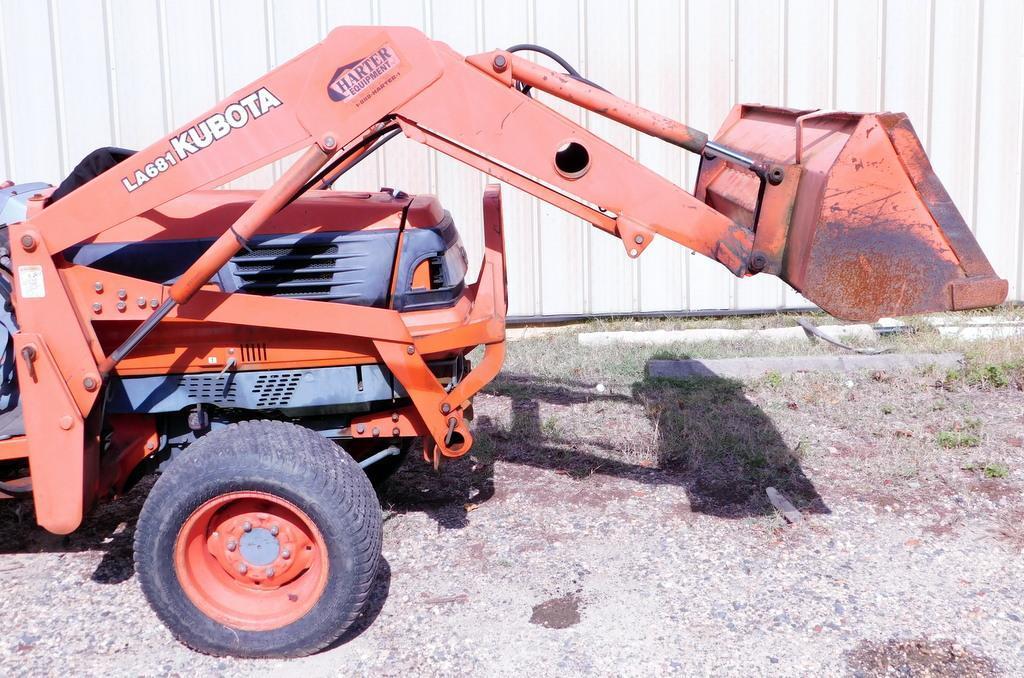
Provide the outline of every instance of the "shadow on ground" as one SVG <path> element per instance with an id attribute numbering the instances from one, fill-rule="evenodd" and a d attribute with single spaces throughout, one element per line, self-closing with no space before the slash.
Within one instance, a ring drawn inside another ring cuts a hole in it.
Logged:
<path id="1" fill-rule="evenodd" d="M 684 380 L 645 379 L 634 384 L 629 394 L 599 394 L 595 384 L 502 373 L 484 393 L 511 398 L 511 421 L 507 426 L 481 415 L 474 423 L 473 463 L 457 459 L 437 474 L 414 459 L 395 475 L 384 497 L 394 511 L 424 511 L 437 521 L 439 528 L 456 529 L 467 525 L 467 506 L 479 505 L 494 496 L 494 463 L 503 462 L 563 473 L 580 480 L 596 474 L 648 484 L 671 484 L 685 489 L 693 512 L 729 519 L 771 514 L 774 510 L 766 498 L 766 487 L 775 487 L 805 513 L 826 513 L 830 511 L 800 465 L 800 450 L 791 448 L 762 409 L 746 397 L 742 382 L 710 375 Z M 646 416 L 650 421 L 650 440 L 616 437 L 620 422 L 590 420 L 587 425 L 602 428 L 575 435 L 563 433 L 541 416 L 541 405 L 580 406 L 599 400 L 627 406 L 607 409 L 612 417 Z"/>

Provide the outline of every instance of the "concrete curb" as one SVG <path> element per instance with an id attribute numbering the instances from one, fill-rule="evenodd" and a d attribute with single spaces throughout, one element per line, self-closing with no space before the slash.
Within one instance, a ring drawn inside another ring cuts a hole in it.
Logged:
<path id="1" fill-rule="evenodd" d="M 810 335 L 801 326 L 759 329 L 736 329 L 710 328 L 675 330 L 629 331 L 595 332 L 578 334 L 578 344 L 594 346 L 620 344 L 664 345 L 678 343 L 697 343 L 709 341 L 730 341 L 751 340 L 785 341 L 807 339 Z M 828 325 L 818 327 L 821 331 L 838 340 L 861 339 L 874 342 L 878 336 L 873 326 L 866 324 Z"/>
<path id="2" fill-rule="evenodd" d="M 720 359 L 650 360 L 647 367 L 649 376 L 655 377 L 681 379 L 699 377 L 735 378 L 739 379 L 761 376 L 770 372 L 785 374 L 803 372 L 854 372 L 864 370 L 900 370 L 928 366 L 950 369 L 960 366 L 964 355 L 957 353 L 909 353 L 907 354 L 765 357 Z"/>

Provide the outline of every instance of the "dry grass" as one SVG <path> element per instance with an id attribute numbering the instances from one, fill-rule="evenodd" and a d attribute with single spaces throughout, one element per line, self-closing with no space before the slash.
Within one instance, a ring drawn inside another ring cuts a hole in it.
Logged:
<path id="1" fill-rule="evenodd" d="M 645 367 L 650 358 L 722 357 L 840 353 L 838 349 L 814 340 L 784 343 L 751 341 L 650 347 L 632 345 L 580 346 L 573 332 L 526 339 L 510 344 L 505 369 L 479 402 L 478 443 L 518 462 L 561 469 L 577 478 L 596 473 L 628 474 L 650 466 L 672 474 L 686 487 L 695 506 L 727 515 L 769 515 L 762 491 L 769 485 L 780 489 L 803 510 L 827 510 L 816 484 L 829 483 L 828 491 L 871 495 L 870 487 L 886 486 L 897 497 L 907 493 L 998 492 L 1024 475 L 1020 446 L 1024 445 L 1024 340 L 1017 338 L 969 342 L 940 336 L 929 323 L 915 321 L 914 331 L 880 338 L 878 343 L 899 352 L 959 352 L 965 355 L 964 367 L 950 371 L 930 369 L 896 373 L 767 375 L 746 381 L 711 378 L 680 381 L 649 379 Z M 585 330 L 690 328 L 722 323 L 743 327 L 794 324 L 793 316 L 775 315 L 768 317 L 658 321 L 594 321 Z"/>

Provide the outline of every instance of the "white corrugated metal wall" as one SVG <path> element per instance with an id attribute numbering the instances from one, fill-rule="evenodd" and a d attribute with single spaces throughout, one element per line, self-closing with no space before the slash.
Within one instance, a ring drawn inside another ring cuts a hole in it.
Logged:
<path id="1" fill-rule="evenodd" d="M 139 148 L 212 106 L 214 102 L 322 38 L 332 26 L 346 24 L 402 24 L 415 26 L 466 54 L 523 42 L 543 43 L 579 65 L 580 72 L 618 94 L 712 132 L 735 101 L 857 110 L 908 111 L 944 183 L 960 207 L 999 274 L 1010 280 L 1011 298 L 1024 299 L 1024 217 L 1022 171 L 1024 135 L 1024 2 L 1018 0 L 164 0 L 0 0 L 0 174 L 19 180 L 60 180 L 89 149 L 108 144 Z M 506 189 L 511 313 L 519 315 L 803 306 L 807 303 L 778 280 L 764 276 L 737 282 L 715 263 L 687 253 L 667 240 L 656 241 L 637 263 L 627 259 L 617 241 L 513 189 Z M 399 187 L 409 192 L 436 192 L 455 216 L 473 257 L 480 254 L 479 212 L 484 178 L 473 170 L 402 139 L 391 143 L 376 162 L 363 163 L 345 183 L 345 188 Z M 557 107 L 671 179 L 692 187 L 697 162 L 682 151 L 561 103 Z M 260 187 L 281 169 L 267 168 L 240 183 Z"/>

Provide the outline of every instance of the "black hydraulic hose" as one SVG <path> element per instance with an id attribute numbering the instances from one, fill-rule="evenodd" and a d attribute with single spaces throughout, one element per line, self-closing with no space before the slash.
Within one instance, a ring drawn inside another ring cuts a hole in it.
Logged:
<path id="1" fill-rule="evenodd" d="M 398 134 L 401 130 L 393 126 L 388 126 L 380 129 L 364 137 L 359 143 L 343 153 L 322 169 L 300 189 L 289 201 L 286 206 L 321 182 L 335 169 L 354 154 L 371 144 L 374 144 L 365 154 L 344 171 L 347 172 Z M 344 172 L 334 179 L 336 180 L 344 174 Z"/>
<path id="2" fill-rule="evenodd" d="M 535 52 L 546 56 L 554 61 L 565 70 L 568 75 L 574 79 L 606 92 L 606 89 L 584 77 L 564 58 L 552 50 L 539 45 L 527 43 L 520 43 L 506 49 L 507 52 L 530 51 Z M 520 90 L 523 94 L 528 94 L 531 89 L 530 85 L 521 85 Z"/>

